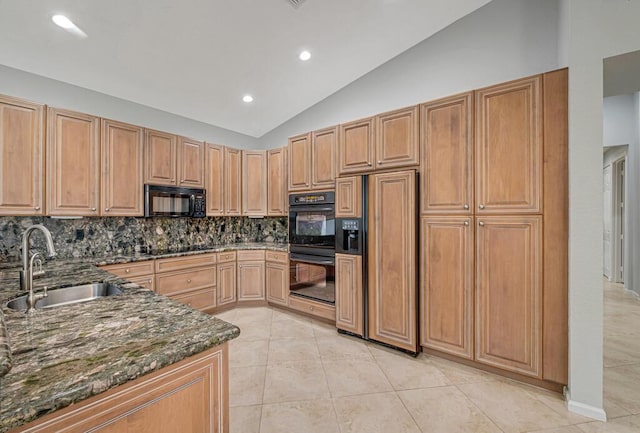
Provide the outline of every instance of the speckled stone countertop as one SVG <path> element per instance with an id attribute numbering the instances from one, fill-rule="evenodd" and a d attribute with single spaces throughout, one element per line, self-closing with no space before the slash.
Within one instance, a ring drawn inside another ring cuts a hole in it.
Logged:
<path id="1" fill-rule="evenodd" d="M 194 251 L 155 251 L 150 253 L 125 256 L 57 261 L 53 260 L 42 264 L 46 274 L 35 282 L 38 288 L 46 285 L 52 289 L 66 286 L 100 282 L 117 284 L 124 292 L 120 295 L 101 298 L 89 302 L 57 307 L 29 315 L 8 309 L 4 302 L 21 294 L 19 287 L 19 263 L 0 264 L 0 320 L 3 314 L 10 341 L 10 352 L 2 349 L 7 341 L 0 325 L 0 371 L 12 367 L 3 377 L 0 373 L 0 432 L 5 432 L 49 413 L 117 386 L 234 338 L 241 332 L 236 326 L 202 313 L 101 270 L 96 265 L 131 262 L 159 258 L 240 249 L 264 249 L 287 251 L 287 244 L 258 244 L 233 244 Z"/>

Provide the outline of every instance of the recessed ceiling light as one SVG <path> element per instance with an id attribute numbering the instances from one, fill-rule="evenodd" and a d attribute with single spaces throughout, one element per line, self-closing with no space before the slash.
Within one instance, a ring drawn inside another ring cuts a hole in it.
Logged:
<path id="1" fill-rule="evenodd" d="M 311 54 L 309 51 L 305 50 L 299 54 L 299 59 L 303 61 L 307 61 L 311 58 Z"/>
<path id="2" fill-rule="evenodd" d="M 83 37 L 87 37 L 86 33 L 74 24 L 70 19 L 63 15 L 59 14 L 52 16 L 52 20 L 55 24 L 71 33 L 75 34 L 76 36 Z"/>
<path id="3" fill-rule="evenodd" d="M 254 98 L 250 95 L 246 94 L 248 95 L 244 95 L 242 99 L 245 103 L 249 103 L 253 102 Z"/>

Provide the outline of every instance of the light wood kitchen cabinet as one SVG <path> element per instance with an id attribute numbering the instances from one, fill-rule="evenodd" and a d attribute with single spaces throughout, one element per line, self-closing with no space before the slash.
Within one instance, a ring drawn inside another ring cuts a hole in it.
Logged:
<path id="1" fill-rule="evenodd" d="M 143 145 L 144 133 L 143 128 L 102 118 L 101 125 L 102 138 L 101 143 L 101 162 L 102 172 L 100 201 L 101 214 L 105 216 L 143 216 L 144 212 L 143 191 Z"/>
<path id="2" fill-rule="evenodd" d="M 220 216 L 224 214 L 224 147 L 216 144 L 206 143 L 205 157 L 206 161 L 205 176 L 206 197 L 207 209 L 207 216 Z"/>
<path id="3" fill-rule="evenodd" d="M 337 218 L 360 218 L 362 215 L 362 176 L 351 176 L 349 177 L 338 178 L 336 181 L 336 193 L 335 216 Z"/>
<path id="4" fill-rule="evenodd" d="M 337 155 L 338 174 L 341 176 L 350 174 L 367 172 L 373 170 L 374 156 L 375 124 L 375 119 L 372 117 L 340 125 L 339 141 Z"/>
<path id="5" fill-rule="evenodd" d="M 267 156 L 266 151 L 252 150 L 242 150 L 242 171 L 243 175 L 242 184 L 242 215 L 249 216 L 263 216 L 267 215 L 267 193 L 268 189 L 267 184 Z"/>
<path id="6" fill-rule="evenodd" d="M 242 159 L 240 150 L 226 147 L 224 149 L 224 204 L 225 210 L 224 214 L 228 216 L 241 216 L 242 194 Z"/>
<path id="7" fill-rule="evenodd" d="M 265 300 L 265 251 L 254 250 L 252 251 L 238 251 L 237 256 L 237 297 L 238 301 L 260 300 Z"/>
<path id="8" fill-rule="evenodd" d="M 266 256 L 265 285 L 268 302 L 284 306 L 288 306 L 289 288 L 289 266 L 288 253 L 282 252 L 267 251 Z"/>
<path id="9" fill-rule="evenodd" d="M 370 266 L 368 272 L 369 296 L 368 300 L 369 322 L 369 335 L 371 339 L 385 343 L 416 353 L 418 347 L 417 332 L 417 283 L 416 214 L 417 210 L 416 197 L 416 172 L 411 170 L 370 175 L 369 180 L 369 236 L 368 255 L 370 262 L 377 265 Z"/>
<path id="10" fill-rule="evenodd" d="M 0 173 L 0 216 L 7 215 L 43 215 L 44 211 L 43 179 L 44 175 L 44 133 L 45 111 L 44 105 L 33 103 L 19 99 L 6 96 L 0 96 L 0 162 L 2 169 Z"/>
<path id="11" fill-rule="evenodd" d="M 237 301 L 236 278 L 237 278 L 236 263 L 236 252 L 226 252 L 218 254 L 217 279 L 217 305 L 222 306 L 232 304 Z"/>
<path id="12" fill-rule="evenodd" d="M 177 153 L 177 138 L 175 135 L 153 130 L 145 130 L 145 148 L 144 153 L 145 163 L 145 183 L 160 185 L 167 185 L 171 186 L 177 184 L 177 174 L 178 170 Z"/>
<path id="13" fill-rule="evenodd" d="M 363 314 L 362 257 L 358 255 L 336 254 L 335 256 L 336 282 L 336 300 L 335 304 L 336 310 L 336 327 L 354 334 L 363 336 Z"/>
<path id="14" fill-rule="evenodd" d="M 48 107 L 47 160 L 47 214 L 57 216 L 99 216 L 100 174 L 100 125 L 99 118 L 82 113 Z"/>
<path id="15" fill-rule="evenodd" d="M 473 194 L 473 93 L 470 92 L 423 104 L 421 108 L 422 117 L 421 128 L 421 211 L 423 215 L 440 214 L 470 214 L 474 211 Z"/>
<path id="16" fill-rule="evenodd" d="M 155 269 L 154 260 L 149 260 L 147 261 L 135 262 L 131 263 L 107 265 L 100 267 L 104 270 L 125 279 L 130 282 L 135 283 L 150 290 L 155 291 Z"/>
<path id="17" fill-rule="evenodd" d="M 412 106 L 405 108 L 385 113 L 376 116 L 376 147 L 375 151 L 376 157 L 375 169 L 385 169 L 401 167 L 416 166 L 420 164 L 419 137 L 419 106 Z"/>
<path id="18" fill-rule="evenodd" d="M 213 253 L 190 255 L 171 258 L 159 259 L 155 260 L 155 289 L 157 293 L 170 297 L 191 307 L 203 311 L 209 310 L 217 306 L 217 296 L 216 292 L 217 280 L 217 271 L 216 267 L 217 255 Z"/>
<path id="19" fill-rule="evenodd" d="M 474 226 L 472 217 L 454 216 L 421 218 L 421 293 L 420 300 L 421 346 L 456 355 L 468 359 L 473 359 L 474 326 L 473 321 L 474 295 Z"/>
<path id="20" fill-rule="evenodd" d="M 312 132 L 311 167 L 311 189 L 333 189 L 335 185 L 336 170 L 335 169 L 335 156 L 338 133 L 338 127 L 332 127 Z"/>
<path id="21" fill-rule="evenodd" d="M 204 188 L 204 162 L 205 146 L 203 142 L 182 137 L 179 137 L 178 146 L 178 153 L 177 157 L 179 178 L 178 186 L 192 188 Z"/>
<path id="22" fill-rule="evenodd" d="M 542 212 L 542 172 L 543 168 L 542 123 L 542 76 L 538 75 L 482 89 L 475 92 L 476 108 L 476 149 L 475 153 L 476 165 L 476 201 L 478 214 L 537 213 Z"/>
<path id="23" fill-rule="evenodd" d="M 476 260 L 477 264 L 476 301 L 476 360 L 481 363 L 537 378 L 541 378 L 541 320 L 542 316 L 541 263 L 542 216 L 477 216 Z"/>
<path id="24" fill-rule="evenodd" d="M 267 151 L 267 168 L 268 172 L 267 187 L 267 215 L 272 216 L 286 216 L 288 211 L 288 200 L 286 174 L 287 160 L 287 147 L 272 149 Z"/>
<path id="25" fill-rule="evenodd" d="M 189 432 L 216 433 L 229 432 L 229 413 L 228 344 L 224 343 L 210 349 L 82 401 L 49 414 L 13 431 L 35 433 L 70 433 L 90 431 L 104 433 L 137 433 L 143 431 L 158 433 Z"/>
<path id="26" fill-rule="evenodd" d="M 303 191 L 311 189 L 311 133 L 309 133 L 289 138 L 288 145 L 288 187 L 289 191 Z"/>

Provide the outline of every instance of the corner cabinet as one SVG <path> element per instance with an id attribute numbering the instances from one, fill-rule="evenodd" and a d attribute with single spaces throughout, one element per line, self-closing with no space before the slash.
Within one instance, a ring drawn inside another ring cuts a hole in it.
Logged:
<path id="1" fill-rule="evenodd" d="M 267 207 L 267 215 L 272 216 L 287 216 L 288 208 L 287 181 L 286 171 L 287 169 L 287 147 L 281 147 L 283 148 L 273 149 L 267 151 Z"/>
<path id="2" fill-rule="evenodd" d="M 205 186 L 206 190 L 207 216 L 220 216 L 224 214 L 224 146 L 206 143 L 205 148 Z"/>
<path id="3" fill-rule="evenodd" d="M 241 216 L 242 197 L 242 158 L 240 150 L 226 147 L 224 149 L 224 214 L 228 216 Z"/>
<path id="4" fill-rule="evenodd" d="M 44 130 L 45 110 L 44 106 L 15 98 L 0 96 L 0 160 L 2 167 L 0 174 L 0 216 L 7 215 L 44 215 L 44 196 L 43 192 L 44 178 Z"/>
<path id="5" fill-rule="evenodd" d="M 242 184 L 242 215 L 249 216 L 263 216 L 267 215 L 267 194 L 268 190 L 267 179 L 267 155 L 266 151 L 254 151 L 242 150 L 242 171 L 243 175 Z"/>
<path id="6" fill-rule="evenodd" d="M 62 216 L 99 216 L 100 172 L 100 125 L 99 118 L 82 113 L 53 108 L 48 108 L 47 160 L 47 171 L 48 175 L 47 190 L 47 215 Z"/>

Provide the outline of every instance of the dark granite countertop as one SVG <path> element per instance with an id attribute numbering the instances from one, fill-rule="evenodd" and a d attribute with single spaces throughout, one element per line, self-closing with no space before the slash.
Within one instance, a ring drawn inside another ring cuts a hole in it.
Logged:
<path id="1" fill-rule="evenodd" d="M 241 332 L 236 326 L 200 312 L 101 270 L 96 265 L 122 263 L 193 254 L 243 249 L 262 249 L 288 251 L 288 244 L 247 243 L 223 245 L 186 251 L 155 251 L 150 253 L 113 257 L 47 261 L 42 265 L 47 274 L 36 280 L 37 287 L 48 286 L 54 288 L 98 282 L 111 282 L 122 287 L 123 294 L 97 299 L 90 302 L 58 307 L 28 315 L 8 309 L 4 302 L 21 294 L 18 282 L 19 263 L 0 264 L 0 372 L 13 366 L 3 377 L 0 373 L 0 433 L 139 377 L 234 338 Z M 3 314 L 10 341 L 10 352 L 1 324 Z"/>

